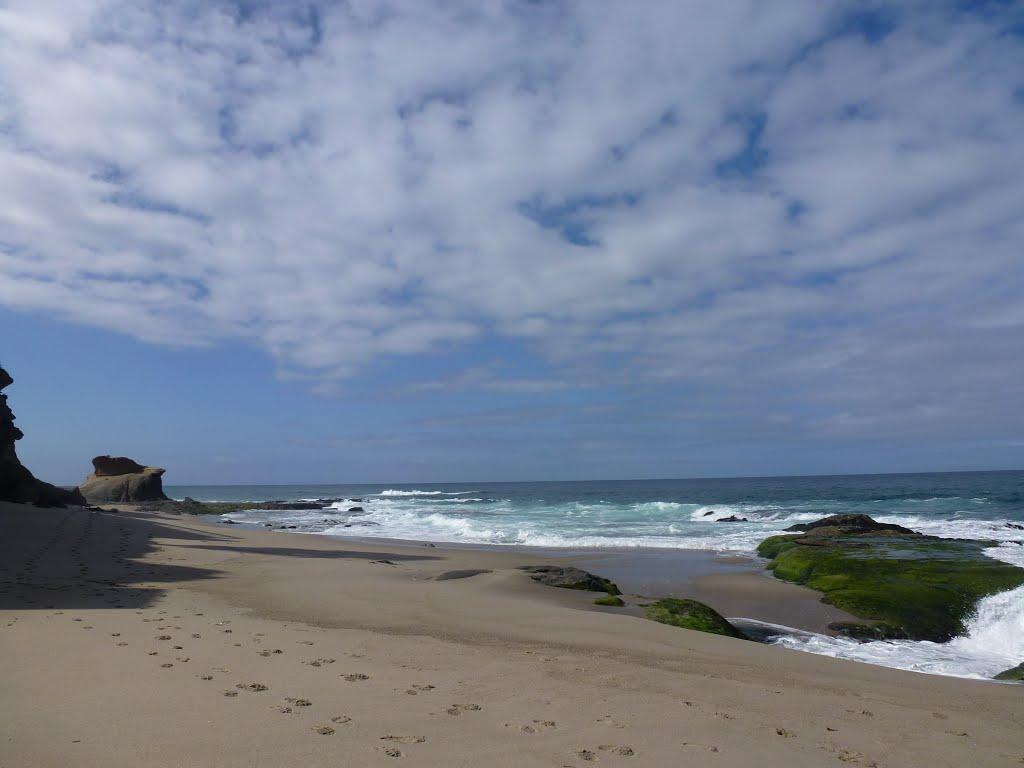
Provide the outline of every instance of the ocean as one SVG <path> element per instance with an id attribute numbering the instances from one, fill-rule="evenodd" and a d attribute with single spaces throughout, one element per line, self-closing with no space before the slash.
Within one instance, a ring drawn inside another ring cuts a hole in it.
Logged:
<path id="1" fill-rule="evenodd" d="M 287 526 L 309 534 L 391 538 L 442 543 L 553 548 L 576 550 L 678 549 L 754 555 L 757 543 L 791 525 L 838 513 L 859 513 L 936 536 L 985 539 L 1000 542 L 986 551 L 990 556 L 1024 567 L 1024 528 L 1024 498 L 1024 471 L 674 480 L 404 484 L 166 486 L 172 498 L 190 497 L 202 501 L 332 500 L 319 510 L 243 510 L 225 516 L 241 524 Z M 781 629 L 771 642 L 796 649 L 918 671 L 983 678 L 1024 661 L 1024 588 L 983 599 L 966 635 L 944 644 L 904 641 L 866 643 Z"/>

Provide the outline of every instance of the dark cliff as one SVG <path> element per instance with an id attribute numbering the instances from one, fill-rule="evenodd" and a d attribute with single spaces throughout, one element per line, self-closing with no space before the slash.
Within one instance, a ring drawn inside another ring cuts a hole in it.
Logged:
<path id="1" fill-rule="evenodd" d="M 0 368 L 0 501 L 8 501 L 22 503 L 31 503 L 41 506 L 65 506 L 69 504 L 82 504 L 84 500 L 77 490 L 65 490 L 39 480 L 25 467 L 21 463 L 17 455 L 15 442 L 23 437 L 23 433 L 14 423 L 15 417 L 7 402 L 7 396 L 1 392 L 14 381 L 4 368 Z"/>

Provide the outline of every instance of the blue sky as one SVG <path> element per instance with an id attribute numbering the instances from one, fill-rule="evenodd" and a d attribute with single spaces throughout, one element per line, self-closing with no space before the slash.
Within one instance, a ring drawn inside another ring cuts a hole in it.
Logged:
<path id="1" fill-rule="evenodd" d="M 167 482 L 327 482 L 648 477 L 1015 468 L 1024 464 L 1024 11 L 1014 2 L 703 3 L 475 2 L 230 3 L 17 0 L 0 5 L 0 340 L 0 359 L 17 380 L 8 393 L 26 437 L 19 451 L 36 473 L 55 482 L 77 482 L 95 453 L 123 453 L 168 468 Z"/>

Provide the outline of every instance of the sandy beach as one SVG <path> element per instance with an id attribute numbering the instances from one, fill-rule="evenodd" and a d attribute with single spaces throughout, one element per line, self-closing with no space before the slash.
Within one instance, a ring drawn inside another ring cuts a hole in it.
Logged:
<path id="1" fill-rule="evenodd" d="M 455 549 L 389 542 L 370 544 L 327 537 L 247 530 L 186 516 L 43 509 L 7 504 L 0 506 L 3 570 L 0 574 L 0 712 L 0 766 L 352 766 L 401 764 L 435 766 L 721 765 L 1010 766 L 1024 761 L 1024 703 L 1019 686 L 937 677 L 874 667 L 683 630 L 591 605 L 593 595 L 536 585 L 517 566 L 553 561 L 525 552 Z"/>

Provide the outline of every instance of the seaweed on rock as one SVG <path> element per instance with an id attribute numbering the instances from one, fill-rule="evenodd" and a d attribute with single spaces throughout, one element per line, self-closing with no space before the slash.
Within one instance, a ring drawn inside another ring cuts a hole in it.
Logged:
<path id="1" fill-rule="evenodd" d="M 833 624 L 832 629 L 860 639 L 887 639 L 900 638 L 945 642 L 965 631 L 965 624 L 981 598 L 1024 585 L 1024 569 L 988 557 L 983 551 L 991 542 L 939 538 L 889 529 L 826 524 L 801 535 L 769 537 L 758 546 L 758 554 L 771 560 L 767 566 L 777 578 L 803 585 L 823 593 L 823 601 L 865 620 L 863 624 L 848 622 Z"/>
<path id="2" fill-rule="evenodd" d="M 745 635 L 716 611 L 703 603 L 692 599 L 664 598 L 646 606 L 646 617 L 651 620 L 683 628 L 741 639 L 747 639 Z"/>

